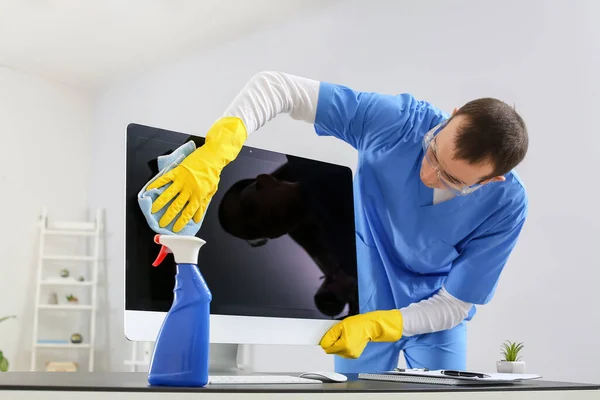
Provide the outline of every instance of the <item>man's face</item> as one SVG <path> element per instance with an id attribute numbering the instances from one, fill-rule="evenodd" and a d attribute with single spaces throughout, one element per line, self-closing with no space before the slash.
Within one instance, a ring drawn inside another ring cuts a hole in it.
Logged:
<path id="1" fill-rule="evenodd" d="M 481 182 L 483 178 L 489 176 L 493 171 L 493 167 L 490 163 L 477 164 L 479 165 L 470 164 L 465 160 L 455 158 L 455 139 L 461 123 L 464 123 L 464 116 L 459 116 L 454 118 L 437 133 L 427 148 L 426 155 L 423 159 L 420 174 L 420 178 L 425 186 L 432 188 L 457 190 L 480 183 L 487 183 L 493 181 L 503 180 L 503 177 L 497 177 Z"/>

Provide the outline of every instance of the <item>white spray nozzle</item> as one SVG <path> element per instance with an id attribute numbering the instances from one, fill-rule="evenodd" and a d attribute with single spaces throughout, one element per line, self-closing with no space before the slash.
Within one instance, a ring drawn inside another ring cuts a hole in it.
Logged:
<path id="1" fill-rule="evenodd" d="M 173 253 L 176 264 L 197 264 L 198 260 L 198 254 L 200 249 L 206 242 L 203 240 L 194 236 L 157 235 L 155 235 L 154 240 L 157 243 L 162 245 L 161 250 L 157 258 L 153 264 L 153 266 L 158 266 L 163 260 L 169 252 Z"/>

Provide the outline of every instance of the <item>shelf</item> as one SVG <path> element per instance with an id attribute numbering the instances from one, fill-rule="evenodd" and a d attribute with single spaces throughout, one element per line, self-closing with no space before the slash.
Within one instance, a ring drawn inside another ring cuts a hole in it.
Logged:
<path id="1" fill-rule="evenodd" d="M 73 280 L 65 279 L 48 279 L 46 280 L 42 280 L 40 283 L 43 285 L 48 285 L 69 286 L 91 286 L 95 283 L 94 282 L 88 281 L 84 281 L 82 282 Z"/>
<path id="2" fill-rule="evenodd" d="M 96 228 L 96 223 L 92 222 L 60 221 L 50 223 L 47 230 L 62 231 L 94 231 Z"/>
<path id="3" fill-rule="evenodd" d="M 96 232 L 94 231 L 72 230 L 66 230 L 50 229 L 45 231 L 46 236 L 47 235 L 58 236 L 94 236 Z"/>
<path id="4" fill-rule="evenodd" d="M 39 305 L 39 309 L 56 310 L 91 310 L 93 306 L 89 305 L 66 305 L 68 304 L 63 305 L 57 304 L 59 305 L 51 304 L 41 304 L 43 305 Z"/>
<path id="5" fill-rule="evenodd" d="M 44 255 L 42 258 L 45 260 L 67 261 L 94 261 L 94 257 L 90 256 L 78 256 L 58 255 Z"/>
<path id="6" fill-rule="evenodd" d="M 85 349 L 89 349 L 90 347 L 89 343 L 82 343 L 78 344 L 70 343 L 36 343 L 36 347 L 41 348 L 46 348 L 67 349 L 73 349 L 78 348 Z"/>

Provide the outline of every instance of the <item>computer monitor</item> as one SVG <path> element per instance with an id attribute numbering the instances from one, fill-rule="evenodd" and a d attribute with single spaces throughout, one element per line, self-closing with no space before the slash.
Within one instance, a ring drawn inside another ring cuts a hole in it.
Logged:
<path id="1" fill-rule="evenodd" d="M 317 345 L 325 332 L 336 322 L 346 316 L 359 313 L 352 171 L 345 166 L 244 146 L 237 158 L 222 170 L 218 190 L 211 201 L 197 236 L 206 241 L 199 253 L 198 266 L 212 293 L 210 328 L 210 343 Z M 127 126 L 126 145 L 125 254 L 125 335 L 132 341 L 155 341 L 162 322 L 173 301 L 174 278 L 176 270 L 173 258 L 169 255 L 158 268 L 151 265 L 160 250 L 153 240 L 155 232 L 150 229 L 138 204 L 137 196 L 142 187 L 158 173 L 157 157 L 169 154 L 191 139 L 200 148 L 205 138 L 137 124 Z"/>

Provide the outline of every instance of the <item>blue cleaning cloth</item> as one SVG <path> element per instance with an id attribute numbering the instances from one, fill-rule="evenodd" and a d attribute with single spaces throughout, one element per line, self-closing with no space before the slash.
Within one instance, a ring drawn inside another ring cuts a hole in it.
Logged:
<path id="1" fill-rule="evenodd" d="M 177 233 L 173 232 L 173 227 L 180 215 L 179 213 L 169 225 L 163 228 L 159 227 L 159 222 L 163 214 L 167 211 L 169 206 L 176 197 L 172 200 L 160 210 L 153 215 L 151 211 L 153 201 L 157 199 L 171 184 L 170 183 L 158 189 L 147 190 L 147 186 L 159 177 L 163 175 L 174 168 L 196 149 L 194 141 L 190 141 L 175 150 L 171 154 L 164 156 L 159 156 L 157 160 L 158 164 L 159 173 L 148 182 L 144 186 L 138 194 L 138 202 L 142 212 L 150 228 L 156 233 L 161 234 L 195 236 L 200 228 L 204 218 L 198 223 L 195 223 L 192 218 L 185 227 Z"/>

